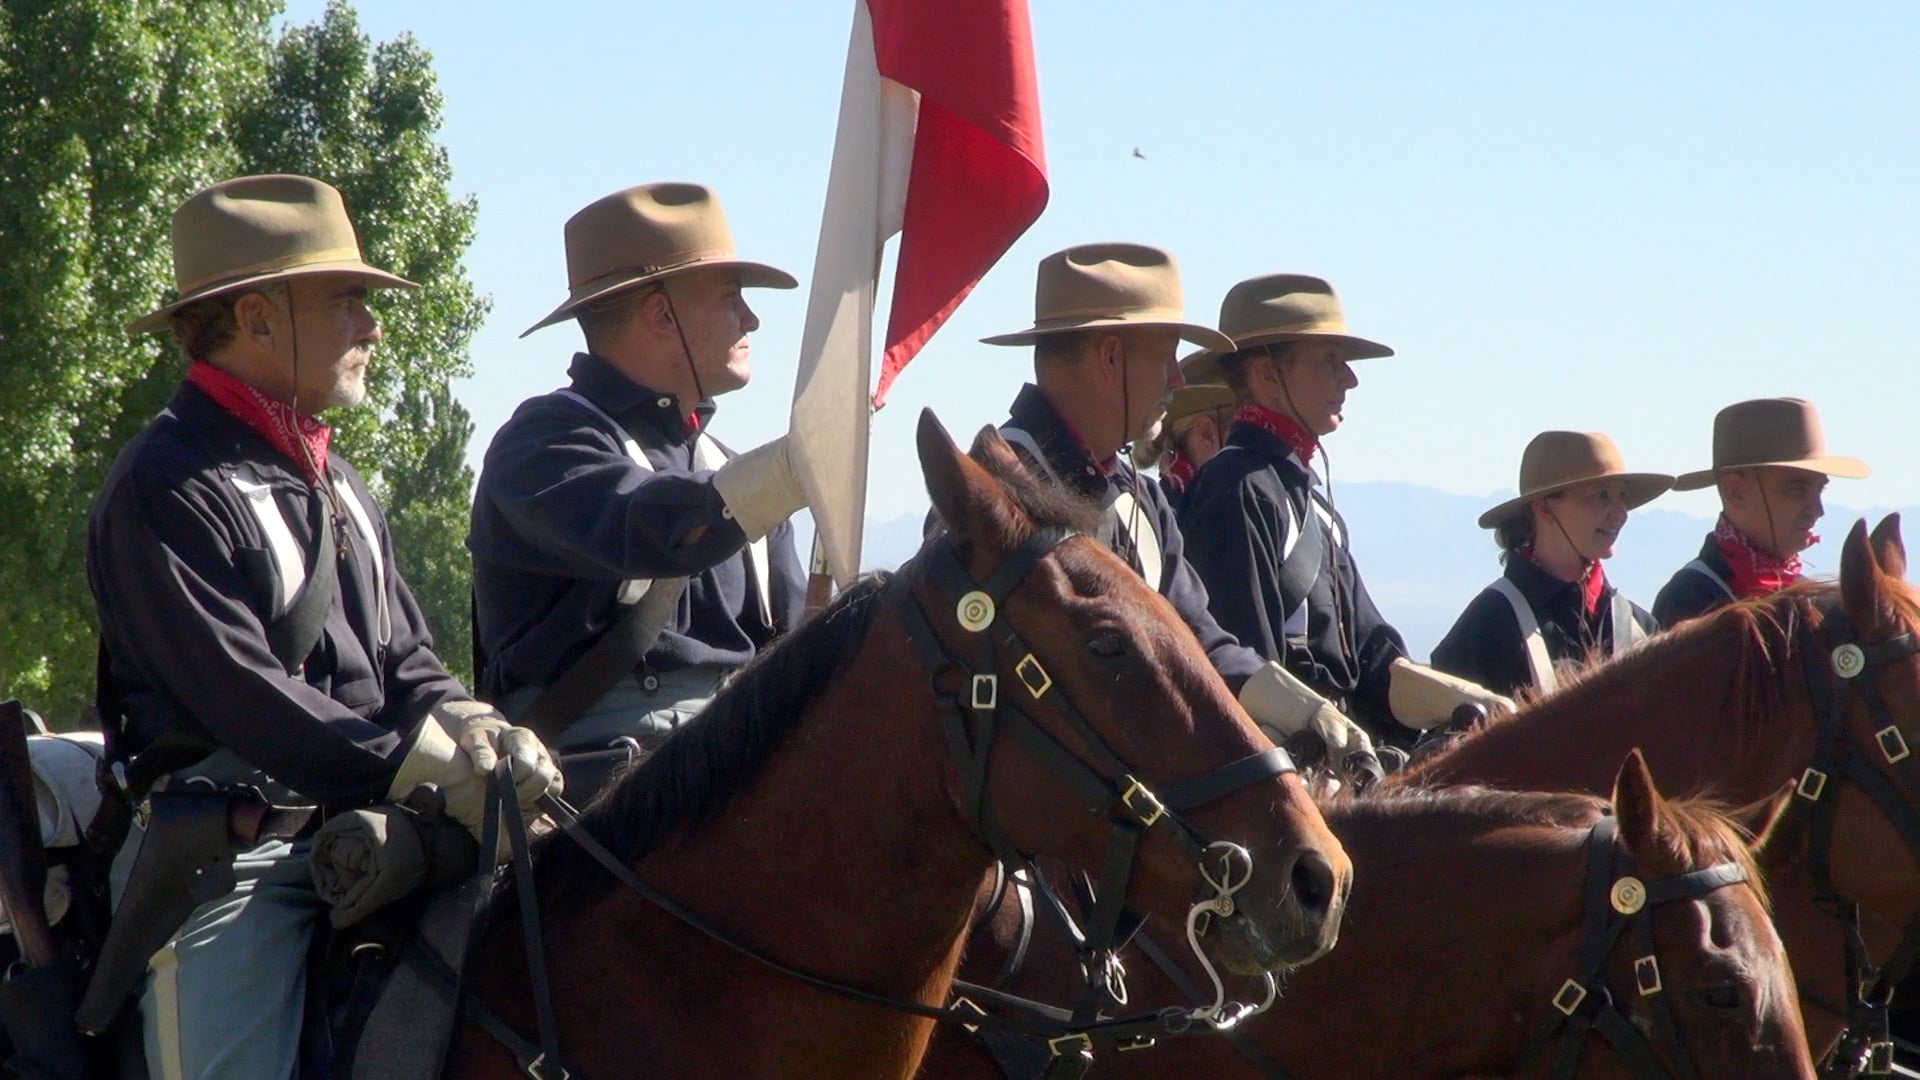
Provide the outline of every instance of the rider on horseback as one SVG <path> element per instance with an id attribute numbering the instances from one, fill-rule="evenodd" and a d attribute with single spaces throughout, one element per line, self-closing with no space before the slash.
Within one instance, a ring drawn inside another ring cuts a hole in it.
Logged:
<path id="1" fill-rule="evenodd" d="M 1828 455 L 1818 412 L 1812 403 L 1790 397 L 1743 401 L 1720 410 L 1713 425 L 1713 467 L 1680 475 L 1674 489 L 1684 491 L 1716 486 L 1723 509 L 1714 531 L 1706 538 L 1698 557 L 1681 568 L 1655 598 L 1654 615 L 1664 627 L 1702 615 L 1732 602 L 1777 591 L 1801 579 L 1801 552 L 1819 541 L 1812 531 L 1825 510 L 1821 498 L 1829 477 L 1865 478 L 1870 468 L 1858 459 Z"/>
<path id="2" fill-rule="evenodd" d="M 135 334 L 170 330 L 191 364 L 168 406 L 120 453 L 88 520 L 88 573 L 103 633 L 99 701 L 113 770 L 138 812 L 114 867 L 116 917 L 81 1011 L 83 1022 L 99 999 L 111 1016 L 137 984 L 147 1060 L 154 1076 L 287 1077 L 296 1067 L 310 933 L 323 913 L 307 868 L 312 827 L 328 813 L 404 796 L 423 782 L 440 786 L 448 814 L 478 833 L 487 774 L 499 757 L 511 760 L 524 806 L 558 787 L 558 774 L 538 739 L 473 699 L 436 656 L 419 608 L 397 569 L 386 523 L 359 474 L 328 447 L 330 432 L 312 414 L 362 402 L 370 353 L 382 334 L 366 303 L 367 290 L 413 285 L 364 263 L 339 191 L 304 176 L 252 176 L 199 191 L 174 214 L 172 235 L 178 297 L 129 327 Z M 199 846 L 172 825 L 186 801 L 217 810 Z"/>
<path id="3" fill-rule="evenodd" d="M 1345 393 L 1358 384 L 1350 365 L 1353 360 L 1393 355 L 1390 348 L 1349 334 L 1334 290 L 1320 278 L 1283 273 L 1235 284 L 1222 302 L 1220 324 L 1233 341 L 1214 355 L 1224 378 L 1242 400 L 1225 449 L 1200 470 L 1179 522 L 1189 539 L 1193 567 L 1205 582 L 1221 625 L 1356 717 L 1375 739 L 1409 746 L 1419 730 L 1447 721 L 1458 705 L 1511 706 L 1502 698 L 1480 687 L 1409 662 L 1400 634 L 1382 618 L 1368 594 L 1349 549 L 1345 526 L 1310 467 L 1321 440 L 1341 424 Z"/>
<path id="4" fill-rule="evenodd" d="M 1032 471 L 1104 508 L 1100 538 L 1173 604 L 1249 715 L 1278 740 L 1309 727 L 1324 741 L 1334 764 L 1372 748 L 1367 736 L 1317 694 L 1222 630 L 1209 611 L 1207 590 L 1184 556 L 1184 538 L 1161 482 L 1140 474 L 1119 450 L 1141 436 L 1179 378 L 1175 361 L 1177 342 L 1183 338 L 1213 349 L 1231 345 L 1219 332 L 1183 321 L 1180 280 L 1171 254 L 1136 244 L 1110 243 L 1076 246 L 1046 257 L 1038 267 L 1035 322 L 1027 329 L 983 339 L 987 344 L 1034 347 L 1035 382 L 1021 389 L 1000 431 Z"/>
<path id="5" fill-rule="evenodd" d="M 1558 664 L 1579 664 L 1625 651 L 1659 629 L 1653 618 L 1609 584 L 1600 562 L 1609 557 L 1629 512 L 1665 492 L 1674 481 L 1667 475 L 1627 472 L 1619 451 L 1605 434 L 1548 431 L 1531 440 L 1521 458 L 1519 493 L 1480 516 L 1479 526 L 1494 530 L 1504 566 L 1503 576 L 1473 599 L 1433 652 L 1433 666 L 1509 695 L 1526 686 L 1541 695 L 1558 687 Z"/>
<path id="6" fill-rule="evenodd" d="M 805 580 L 787 518 L 805 503 L 783 436 L 736 457 L 708 434 L 718 396 L 743 388 L 751 377 L 747 336 L 760 325 L 741 292 L 744 287 L 795 288 L 796 281 L 783 271 L 737 258 L 720 204 L 710 189 L 694 184 L 662 183 L 630 188 L 595 201 L 569 219 L 564 231 L 571 294 L 527 333 L 571 318 L 579 322 L 588 350 L 574 355 L 568 387 L 527 400 L 494 438 L 479 479 L 468 542 L 474 561 L 479 679 L 513 716 L 545 729 L 561 749 L 601 749 L 626 736 L 649 749 L 704 706 L 725 680 L 803 615 Z M 662 609 L 647 632 L 633 632 L 650 595 Z"/>

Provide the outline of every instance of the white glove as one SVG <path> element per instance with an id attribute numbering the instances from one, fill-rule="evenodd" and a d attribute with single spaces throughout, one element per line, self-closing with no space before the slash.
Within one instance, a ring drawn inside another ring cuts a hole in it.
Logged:
<path id="1" fill-rule="evenodd" d="M 1339 763 L 1352 753 L 1373 750 L 1368 734 L 1324 698 L 1274 662 L 1269 661 L 1244 684 L 1239 694 L 1239 701 L 1253 720 L 1278 742 L 1303 729 L 1311 729 L 1326 745 L 1329 762 Z"/>
<path id="2" fill-rule="evenodd" d="M 787 437 L 782 436 L 730 459 L 714 473 L 713 483 L 723 500 L 727 512 L 742 528 L 749 542 L 759 539 L 808 503 L 794 468 Z"/>
<path id="3" fill-rule="evenodd" d="M 478 702 L 452 702 L 435 709 L 421 723 L 410 751 L 401 763 L 387 795 L 391 801 L 403 799 L 420 785 L 430 783 L 438 787 L 445 801 L 446 813 L 479 838 L 484 824 L 487 778 L 502 756 L 509 761 L 519 803 L 529 808 L 543 795 L 561 790 L 560 772 L 536 735 L 528 729 L 514 727 L 490 707 Z"/>
<path id="4" fill-rule="evenodd" d="M 1423 731 L 1449 722 L 1455 709 L 1462 705 L 1479 706 L 1490 716 L 1501 712 L 1510 713 L 1515 710 L 1514 701 L 1472 682 L 1399 657 L 1390 666 L 1388 701 L 1393 717 L 1404 726 Z"/>

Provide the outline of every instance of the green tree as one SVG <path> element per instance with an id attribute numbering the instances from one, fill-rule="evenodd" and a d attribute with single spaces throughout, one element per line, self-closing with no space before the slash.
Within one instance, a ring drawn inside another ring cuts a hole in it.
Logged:
<path id="1" fill-rule="evenodd" d="M 243 172 L 296 172 L 325 179 L 342 190 L 369 262 L 421 284 L 421 290 L 375 294 L 385 336 L 369 373 L 367 406 L 328 414 L 340 448 L 366 475 L 390 522 L 397 559 L 434 632 L 437 649 L 453 671 L 470 681 L 470 561 L 464 547 L 473 478 L 463 459 L 474 427 L 469 414 L 451 395 L 450 380 L 472 374 L 468 346 L 488 311 L 459 262 L 475 236 L 476 203 L 450 196 L 451 170 L 445 150 L 434 141 L 441 124 L 442 102 L 428 53 L 409 34 L 376 46 L 362 31 L 349 3 L 333 0 L 319 24 L 289 30 L 274 47 L 268 86 L 239 117 L 236 142 Z"/>
<path id="2" fill-rule="evenodd" d="M 346 3 L 333 3 L 319 24 L 273 35 L 279 0 L 0 0 L 0 246 L 8 265 L 0 280 L 0 697 L 17 696 L 64 723 L 92 696 L 93 609 L 83 573 L 86 510 L 120 446 L 159 409 L 184 365 L 164 338 L 130 339 L 124 325 L 160 302 L 171 278 L 167 239 L 171 212 L 188 194 L 212 180 L 251 172 L 300 171 L 332 181 L 344 192 L 370 260 L 423 284 L 420 291 L 380 299 L 387 335 L 370 376 L 369 408 L 331 414 L 340 450 L 359 465 L 388 509 L 400 560 L 450 663 L 466 667 L 468 563 L 461 546 L 471 477 L 462 460 L 472 421 L 450 393 L 449 380 L 468 371 L 467 346 L 485 311 L 458 262 L 473 236 L 474 203 L 450 198 L 447 156 L 435 142 L 442 105 L 428 54 L 409 37 L 373 46 Z"/>

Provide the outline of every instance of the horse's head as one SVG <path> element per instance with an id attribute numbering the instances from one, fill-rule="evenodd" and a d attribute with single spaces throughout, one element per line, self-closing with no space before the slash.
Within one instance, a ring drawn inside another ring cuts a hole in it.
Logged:
<path id="1" fill-rule="evenodd" d="M 1864 521 L 1856 522 L 1842 547 L 1840 573 L 1840 625 L 1830 615 L 1819 637 L 1818 664 L 1808 664 L 1808 682 L 1826 681 L 1826 694 L 1811 686 L 1817 724 L 1824 706 L 1840 709 L 1844 728 L 1837 750 L 1855 760 L 1816 761 L 1816 768 L 1828 774 L 1829 791 L 1802 791 L 1831 801 L 1831 826 L 1816 821 L 1813 843 L 1831 845 L 1831 891 L 1869 910 L 1913 912 L 1920 899 L 1920 756 L 1920 650 L 1920 598 L 1904 579 L 1907 562 L 1897 515 L 1889 515 L 1868 535 Z M 1877 793 L 1847 775 L 1864 768 L 1884 778 Z"/>
<path id="2" fill-rule="evenodd" d="M 929 492 L 948 533 L 929 540 L 910 574 L 914 597 L 940 652 L 936 684 L 943 694 L 960 694 L 949 782 L 958 810 L 999 854 L 1046 853 L 1107 879 L 1107 892 L 1123 894 L 1128 907 L 1182 924 L 1195 904 L 1231 893 L 1230 914 L 1212 921 L 1212 949 L 1229 968 L 1248 974 L 1311 961 L 1333 946 L 1351 875 L 1350 863 L 1287 762 L 1244 714 L 1174 609 L 1103 545 L 1085 535 L 1098 521 L 1081 502 L 1031 480 L 997 431 L 983 431 L 970 457 L 960 453 L 930 413 L 924 413 L 917 442 Z M 1139 838 L 1130 860 L 1118 851 Z"/>
<path id="3" fill-rule="evenodd" d="M 1671 803 L 1658 794 L 1642 756 L 1635 750 L 1621 766 L 1613 794 L 1618 846 L 1630 860 L 1596 876 L 1592 850 L 1583 899 L 1587 920 L 1581 952 L 1594 948 L 1592 919 L 1596 908 L 1608 915 L 1610 929 L 1624 920 L 1605 963 L 1607 995 L 1643 1040 L 1634 1050 L 1615 1044 L 1615 1055 L 1589 1053 L 1581 1075 L 1618 1075 L 1622 1056 L 1636 1076 L 1648 1073 L 1635 1065 L 1635 1054 L 1650 1051 L 1665 1067 L 1664 1075 L 1813 1077 L 1814 1073 L 1791 974 L 1750 849 L 1764 845 L 1787 803 L 1791 789 L 1742 813 L 1742 825 L 1755 839 L 1750 843 L 1725 817 L 1701 804 Z M 1602 1037 L 1614 1042 L 1607 1025 L 1597 1024 L 1584 1034 L 1591 1051 Z"/>

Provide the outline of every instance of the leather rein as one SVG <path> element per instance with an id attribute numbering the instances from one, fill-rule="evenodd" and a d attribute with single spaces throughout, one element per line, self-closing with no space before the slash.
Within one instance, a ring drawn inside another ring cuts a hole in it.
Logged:
<path id="1" fill-rule="evenodd" d="M 914 594 L 905 565 L 888 585 L 914 648 L 928 665 L 945 733 L 967 789 L 965 815 L 978 838 L 1008 866 L 1025 860 L 1001 830 L 987 798 L 987 766 L 996 734 L 1004 730 L 1077 792 L 1090 810 L 1108 818 L 1111 830 L 1101 885 L 1102 908 L 1090 922 L 1091 951 L 1106 958 L 1088 977 L 1105 985 L 1117 951 L 1122 898 L 1131 879 L 1135 849 L 1149 828 L 1167 831 L 1194 856 L 1213 894 L 1190 908 L 1189 930 L 1208 915 L 1231 916 L 1234 894 L 1251 878 L 1252 858 L 1240 845 L 1206 839 L 1178 813 L 1296 769 L 1278 747 L 1153 792 L 1101 739 L 998 609 L 1041 559 L 1077 532 L 1044 528 L 1028 538 L 981 585 L 969 575 L 949 538 L 937 541 L 916 557 L 933 583 L 947 588 L 959 629 L 978 645 L 979 662 L 971 665 L 949 652 Z M 849 999 L 921 1017 L 1045 1039 L 1066 1076 L 1099 1045 L 1141 1045 L 1156 1035 L 1227 1028 L 1271 1004 L 1277 987 L 1268 975 L 1269 997 L 1259 1007 L 1227 1003 L 1222 993 L 1211 1006 L 1104 1019 L 1093 994 L 1070 1012 L 986 988 L 956 983 L 974 996 L 1026 1015 L 989 1014 L 968 1000 L 955 1007 L 931 1006 L 862 989 L 784 963 L 735 939 L 645 881 L 585 829 L 576 810 L 559 798 L 544 797 L 541 804 L 564 832 L 620 883 L 719 945 L 790 978 Z M 523 1072 L 536 1080 L 567 1080 L 578 1075 L 562 1065 L 525 830 L 504 764 L 494 778 L 481 851 L 491 851 L 503 816 L 510 843 L 540 1034 L 539 1045 L 523 1037 L 470 995 L 466 996 L 467 1014 L 514 1054 Z M 1032 720 L 1016 699 L 1052 705 L 1099 764 L 1091 764 Z M 1017 689 L 1001 693 L 1002 655 L 1017 656 L 1008 673 Z M 942 692 L 940 677 L 951 670 L 963 676 L 956 691 Z"/>

